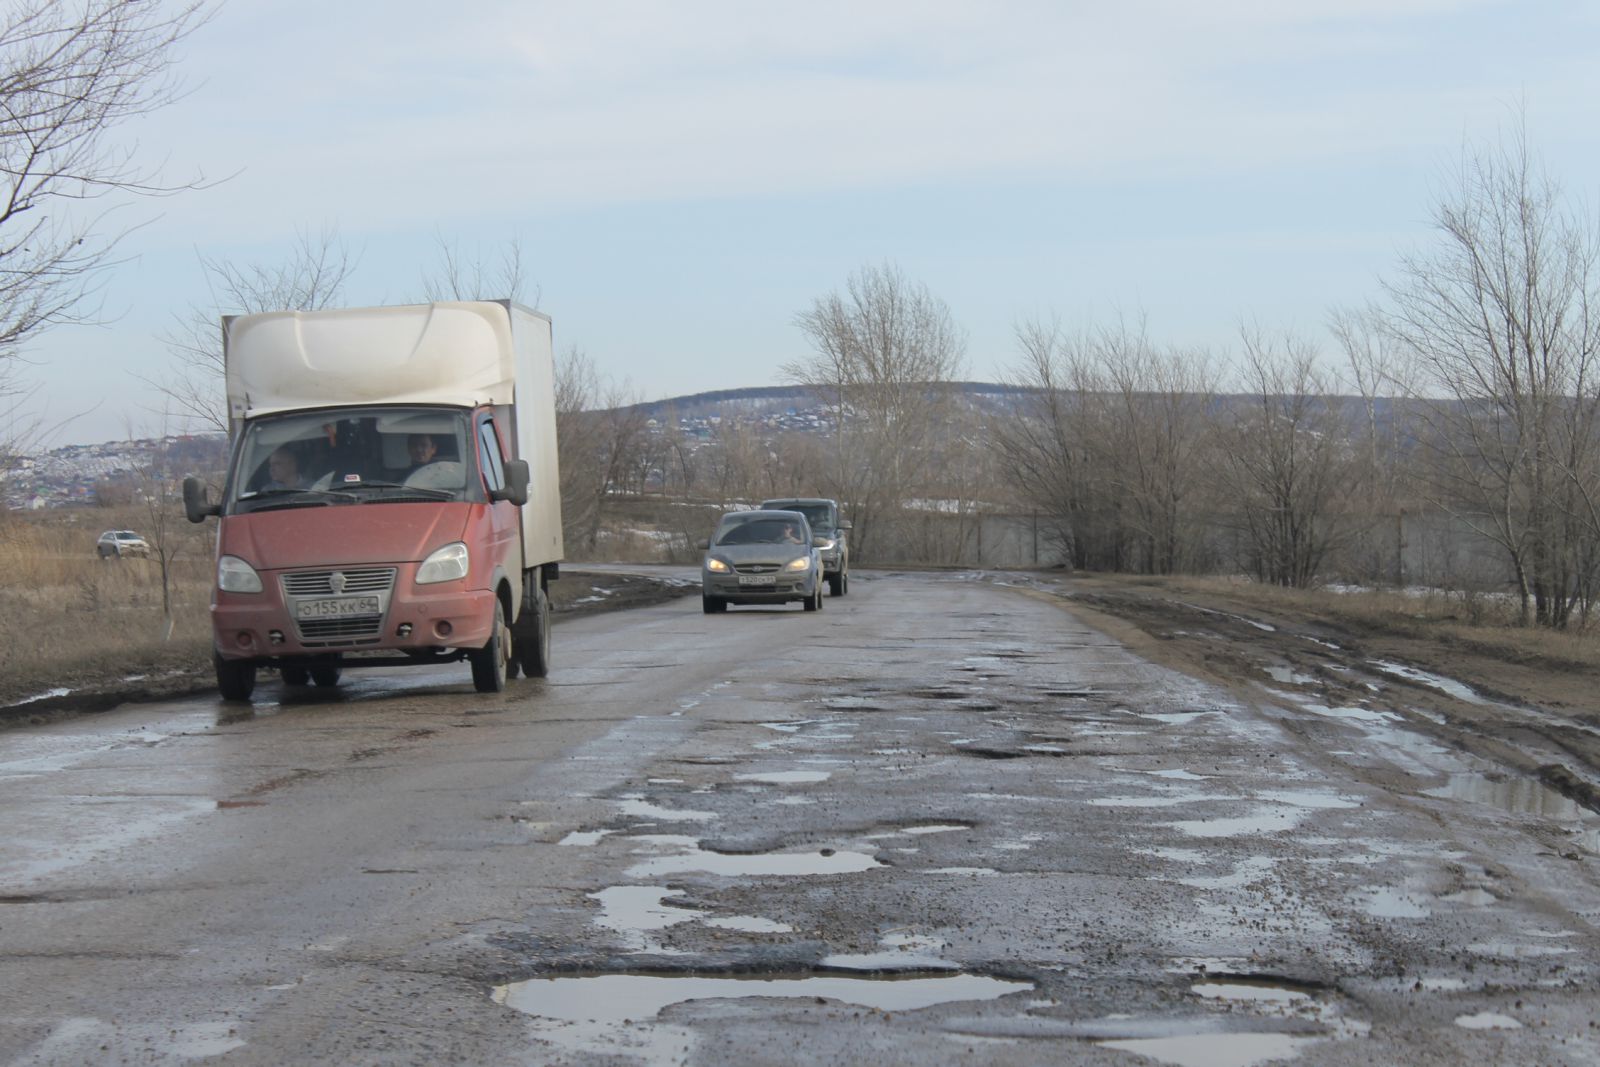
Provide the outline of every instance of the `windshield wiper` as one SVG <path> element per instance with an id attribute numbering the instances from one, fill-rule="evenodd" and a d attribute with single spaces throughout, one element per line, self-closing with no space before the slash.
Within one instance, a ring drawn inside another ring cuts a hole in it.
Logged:
<path id="1" fill-rule="evenodd" d="M 355 498 L 347 492 L 322 489 L 275 487 L 256 491 L 238 498 L 238 503 L 253 505 L 269 504 L 273 506 L 284 505 L 294 506 L 292 502 L 282 498 L 311 496 L 321 498 L 315 502 L 315 507 L 333 503 L 355 503 Z M 314 506 L 312 501 L 303 501 L 304 506 Z M 262 510 L 261 506 L 252 506 L 251 510 Z"/>
<path id="2" fill-rule="evenodd" d="M 419 494 L 428 495 L 441 499 L 453 499 L 457 491 L 432 487 L 416 486 L 385 481 L 365 481 L 360 484 L 359 489 L 399 490 L 408 494 Z"/>

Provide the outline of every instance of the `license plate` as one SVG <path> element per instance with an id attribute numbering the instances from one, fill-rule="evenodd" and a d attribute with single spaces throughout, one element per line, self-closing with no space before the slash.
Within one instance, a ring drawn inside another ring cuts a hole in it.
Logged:
<path id="1" fill-rule="evenodd" d="M 296 607 L 297 618 L 302 619 L 335 618 L 339 617 L 373 615 L 379 614 L 380 609 L 378 596 L 363 596 L 299 601 Z"/>
<path id="2" fill-rule="evenodd" d="M 772 575 L 758 575 L 754 576 L 739 576 L 739 584 L 742 586 L 774 585 L 776 581 L 776 576 Z"/>

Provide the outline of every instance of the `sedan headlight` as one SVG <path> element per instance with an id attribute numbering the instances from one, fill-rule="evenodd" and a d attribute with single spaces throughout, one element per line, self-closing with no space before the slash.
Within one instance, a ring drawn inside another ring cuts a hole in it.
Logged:
<path id="1" fill-rule="evenodd" d="M 811 563 L 809 556 L 802 556 L 790 561 L 785 567 L 785 571 L 804 571 L 810 569 Z"/>
<path id="2" fill-rule="evenodd" d="M 456 542 L 438 549 L 427 557 L 418 569 L 415 581 L 419 584 L 432 584 L 465 578 L 469 570 L 469 555 L 467 545 L 462 542 Z"/>
<path id="3" fill-rule="evenodd" d="M 217 570 L 217 585 L 220 590 L 237 593 L 260 593 L 264 589 L 260 577 L 254 568 L 243 559 L 229 555 L 223 555 L 218 559 Z"/>
<path id="4" fill-rule="evenodd" d="M 715 573 L 730 573 L 733 569 L 728 563 L 718 558 L 712 557 L 708 557 L 705 563 L 706 570 Z"/>

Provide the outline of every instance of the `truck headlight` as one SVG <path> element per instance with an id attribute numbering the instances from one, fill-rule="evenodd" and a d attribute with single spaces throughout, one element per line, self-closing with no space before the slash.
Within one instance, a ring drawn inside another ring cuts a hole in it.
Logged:
<path id="1" fill-rule="evenodd" d="M 260 593 L 264 589 L 260 577 L 254 568 L 243 559 L 229 555 L 224 555 L 218 558 L 217 569 L 217 585 L 220 590 L 237 593 Z"/>
<path id="2" fill-rule="evenodd" d="M 722 560 L 714 557 L 711 557 L 706 560 L 705 566 L 708 571 L 715 573 L 729 573 L 732 569 L 729 564 Z"/>
<path id="3" fill-rule="evenodd" d="M 431 584 L 465 578 L 469 570 L 469 555 L 467 545 L 462 542 L 456 542 L 438 549 L 427 557 L 418 569 L 415 581 L 419 584 Z"/>

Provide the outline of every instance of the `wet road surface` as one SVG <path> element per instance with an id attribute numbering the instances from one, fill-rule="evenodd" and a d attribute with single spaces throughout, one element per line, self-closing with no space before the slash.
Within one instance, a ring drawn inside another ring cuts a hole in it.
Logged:
<path id="1" fill-rule="evenodd" d="M 1398 689 L 1334 708 L 1266 686 L 1220 687 L 1150 664 L 1070 614 L 1068 606 L 999 575 L 861 575 L 822 611 L 742 609 L 704 617 L 696 600 L 562 622 L 551 677 L 490 698 L 472 693 L 465 666 L 348 675 L 339 692 L 285 691 L 266 677 L 249 709 L 197 699 L 0 732 L 0 799 L 7 822 L 0 882 L 0 1063 L 1063 1063 L 1600 1063 L 1600 820 L 1560 795 L 1406 729 Z"/>

